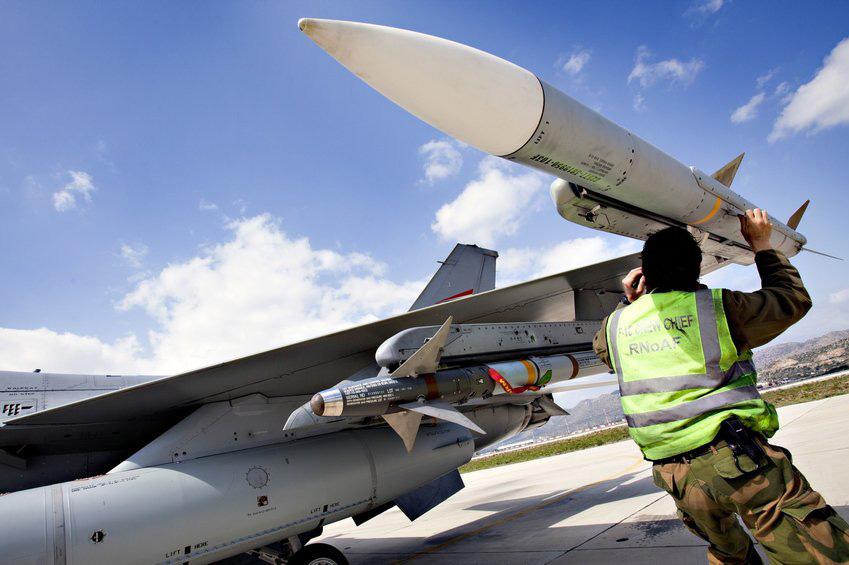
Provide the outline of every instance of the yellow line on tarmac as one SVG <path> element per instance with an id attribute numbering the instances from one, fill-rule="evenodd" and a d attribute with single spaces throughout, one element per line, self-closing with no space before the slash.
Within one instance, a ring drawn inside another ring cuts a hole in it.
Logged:
<path id="1" fill-rule="evenodd" d="M 451 545 L 477 535 L 492 528 L 515 520 L 559 502 L 570 496 L 584 491 L 590 488 L 622 476 L 636 470 L 647 462 L 643 459 L 639 458 L 623 471 L 592 483 L 570 490 L 554 498 L 549 499 L 532 507 L 521 510 L 482 526 L 472 531 L 460 534 L 437 545 L 428 548 L 395 562 L 395 564 L 407 563 L 416 559 L 439 551 Z"/>

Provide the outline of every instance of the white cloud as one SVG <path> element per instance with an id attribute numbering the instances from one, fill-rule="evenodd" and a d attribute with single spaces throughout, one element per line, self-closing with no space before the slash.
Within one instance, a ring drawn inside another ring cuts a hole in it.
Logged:
<path id="1" fill-rule="evenodd" d="M 829 295 L 829 302 L 833 304 L 840 304 L 849 303 L 849 288 L 845 288 L 838 291 L 834 292 Z"/>
<path id="2" fill-rule="evenodd" d="M 732 123 L 742 123 L 754 119 L 757 115 L 758 108 L 763 102 L 765 98 L 765 94 L 760 92 L 751 97 L 747 103 L 735 109 L 730 118 Z"/>
<path id="3" fill-rule="evenodd" d="M 47 329 L 27 330 L 0 328 L 0 364 L 5 369 L 29 371 L 37 367 L 52 371 L 174 373 L 251 354 L 406 310 L 421 290 L 425 281 L 395 282 L 386 278 L 387 267 L 366 255 L 314 248 L 307 239 L 290 237 L 270 215 L 260 215 L 231 222 L 227 227 L 229 234 L 225 241 L 201 251 L 197 256 L 170 265 L 138 282 L 115 306 L 121 311 L 139 309 L 151 317 L 155 328 L 141 339 L 133 334 L 109 344 L 94 337 L 55 332 Z"/>
<path id="4" fill-rule="evenodd" d="M 769 142 L 773 142 L 805 130 L 815 133 L 842 124 L 849 124 L 849 37 L 839 43 L 825 59 L 824 63 L 811 81 L 803 85 L 790 96 L 790 100 L 775 123 L 772 131 L 768 137 Z"/>
<path id="5" fill-rule="evenodd" d="M 751 266 L 746 266 L 730 264 L 711 273 L 702 278 L 701 282 L 713 288 L 726 288 L 739 291 L 749 292 L 753 292 L 761 288 L 761 282 L 757 269 Z"/>
<path id="6" fill-rule="evenodd" d="M 771 79 L 776 75 L 779 70 L 778 68 L 774 68 L 761 75 L 756 78 L 756 83 L 757 89 L 762 90 Z"/>
<path id="7" fill-rule="evenodd" d="M 4 370 L 31 371 L 38 368 L 48 372 L 88 373 L 86 372 L 104 373 L 114 372 L 131 373 L 148 366 L 139 362 L 140 346 L 136 337 L 131 335 L 117 340 L 113 344 L 106 343 L 95 337 L 66 333 L 59 333 L 46 328 L 28 330 L 20 329 L 0 328 L 0 358 Z"/>
<path id="8" fill-rule="evenodd" d="M 505 285 L 581 267 L 639 251 L 643 242 L 632 239 L 609 239 L 598 236 L 566 240 L 547 248 L 510 248 L 499 253 L 498 274 L 499 285 Z"/>
<path id="9" fill-rule="evenodd" d="M 494 245 L 501 237 L 514 234 L 525 218 L 526 212 L 538 206 L 544 177 L 536 172 L 521 170 L 498 158 L 486 157 L 480 162 L 478 178 L 468 183 L 456 199 L 442 206 L 437 212 L 431 227 L 443 240 L 477 244 L 486 247 Z"/>
<path id="10" fill-rule="evenodd" d="M 212 202 L 208 201 L 203 198 L 202 197 L 197 208 L 201 211 L 216 211 L 219 209 L 218 205 Z"/>
<path id="11" fill-rule="evenodd" d="M 813 308 L 803 319 L 788 332 L 789 336 L 785 339 L 796 340 L 802 340 L 820 336 L 831 331 L 849 329 L 849 287 L 833 291 L 825 299 L 819 300 L 815 292 L 813 298 Z"/>
<path id="12" fill-rule="evenodd" d="M 247 201 L 240 198 L 236 198 L 232 203 L 233 206 L 238 209 L 240 215 L 244 216 L 247 212 L 249 206 Z"/>
<path id="13" fill-rule="evenodd" d="M 87 172 L 70 170 L 66 172 L 71 178 L 70 182 L 66 183 L 61 189 L 53 194 L 53 200 L 54 208 L 60 212 L 64 212 L 73 209 L 77 206 L 77 196 L 81 197 L 87 202 L 91 202 L 91 193 L 96 190 L 91 176 Z"/>
<path id="14" fill-rule="evenodd" d="M 725 3 L 725 0 L 704 0 L 694 6 L 694 10 L 702 14 L 712 14 L 718 12 L 722 8 Z"/>
<path id="15" fill-rule="evenodd" d="M 591 56 L 590 50 L 580 49 L 572 53 L 562 66 L 562 70 L 574 77 L 578 75 L 581 72 L 588 62 Z"/>
<path id="16" fill-rule="evenodd" d="M 463 159 L 462 155 L 455 146 L 453 142 L 449 140 L 432 140 L 419 147 L 419 154 L 423 156 L 424 160 L 424 171 L 425 179 L 428 183 L 432 183 L 449 178 L 459 173 L 463 163 Z"/>
<path id="17" fill-rule="evenodd" d="M 145 244 L 141 243 L 134 245 L 124 243 L 121 246 L 120 251 L 120 255 L 127 265 L 133 268 L 141 268 L 143 260 L 149 252 L 149 248 Z"/>
<path id="18" fill-rule="evenodd" d="M 637 51 L 635 65 L 628 77 L 628 83 L 637 80 L 644 89 L 659 81 L 667 81 L 687 85 L 693 82 L 697 75 L 704 67 L 704 63 L 701 59 L 693 58 L 686 62 L 675 59 L 668 59 L 656 62 L 651 62 L 653 56 L 646 46 L 640 46 Z"/>
<path id="19" fill-rule="evenodd" d="M 790 87 L 788 82 L 785 81 L 778 84 L 774 90 L 773 96 L 782 96 L 788 92 Z M 786 104 L 789 100 L 782 100 L 782 102 Z"/>
<path id="20" fill-rule="evenodd" d="M 634 97 L 633 106 L 634 110 L 638 112 L 642 112 L 646 109 L 645 102 L 645 98 L 642 94 L 638 93 Z"/>

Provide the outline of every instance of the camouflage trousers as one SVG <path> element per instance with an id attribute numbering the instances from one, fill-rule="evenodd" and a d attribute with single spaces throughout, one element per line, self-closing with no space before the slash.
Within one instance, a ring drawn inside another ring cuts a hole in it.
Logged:
<path id="1" fill-rule="evenodd" d="M 820 494 L 812 489 L 806 479 L 792 463 L 790 452 L 758 438 L 768 458 L 758 463 L 745 455 L 735 456 L 725 442 L 720 442 L 708 453 L 689 461 L 655 464 L 653 468 L 654 483 L 672 496 L 678 508 L 679 517 L 691 532 L 709 543 L 708 560 L 711 564 L 756 564 L 761 562 L 753 543 L 737 519 L 737 514 L 762 546 L 771 562 L 785 564 L 817 564 L 849 563 L 849 525 L 828 505 Z"/>

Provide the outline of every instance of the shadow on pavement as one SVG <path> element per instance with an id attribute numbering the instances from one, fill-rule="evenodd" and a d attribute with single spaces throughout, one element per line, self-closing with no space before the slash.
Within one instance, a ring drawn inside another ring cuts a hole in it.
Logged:
<path id="1" fill-rule="evenodd" d="M 428 537 L 395 537 L 404 532 L 410 523 L 400 523 L 391 536 L 380 537 L 385 530 L 375 523 L 375 537 L 368 539 L 343 535 L 325 537 L 322 541 L 330 543 L 344 552 L 354 564 L 363 563 L 436 562 L 497 564 L 521 562 L 525 565 L 540 563 L 596 561 L 613 562 L 622 559 L 632 562 L 654 563 L 703 555 L 704 542 L 690 533 L 675 516 L 645 514 L 642 510 L 667 495 L 655 487 L 650 477 L 637 478 L 644 470 L 565 492 L 555 491 L 534 496 L 485 502 L 463 507 L 453 507 L 452 511 L 494 512 L 488 515 Z M 610 521 L 564 526 L 558 524 L 594 507 L 648 495 L 657 496 L 621 509 Z M 849 520 L 849 506 L 839 506 L 835 510 Z M 431 520 L 439 518 L 440 506 L 427 515 Z M 367 523 L 360 535 L 369 536 Z M 622 523 L 632 515 L 635 521 Z"/>

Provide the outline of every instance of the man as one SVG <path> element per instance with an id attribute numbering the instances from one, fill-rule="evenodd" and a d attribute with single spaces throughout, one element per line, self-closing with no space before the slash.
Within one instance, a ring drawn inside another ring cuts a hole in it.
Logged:
<path id="1" fill-rule="evenodd" d="M 741 232 L 754 252 L 762 284 L 761 290 L 750 293 L 708 288 L 698 283 L 702 251 L 687 230 L 670 227 L 647 238 L 642 253 L 642 267 L 631 271 L 623 281 L 625 294 L 622 305 L 605 320 L 593 343 L 596 353 L 618 376 L 622 404 L 631 435 L 653 466 L 654 483 L 673 497 L 681 520 L 695 534 L 709 543 L 709 563 L 761 563 L 752 541 L 735 517 L 739 515 L 774 563 L 849 563 L 849 526 L 813 489 L 794 465 L 788 450 L 766 443 L 780 426 L 775 408 L 759 396 L 751 349 L 769 342 L 805 315 L 812 303 L 797 270 L 769 243 L 772 227 L 766 212 L 756 209 L 741 217 Z"/>

